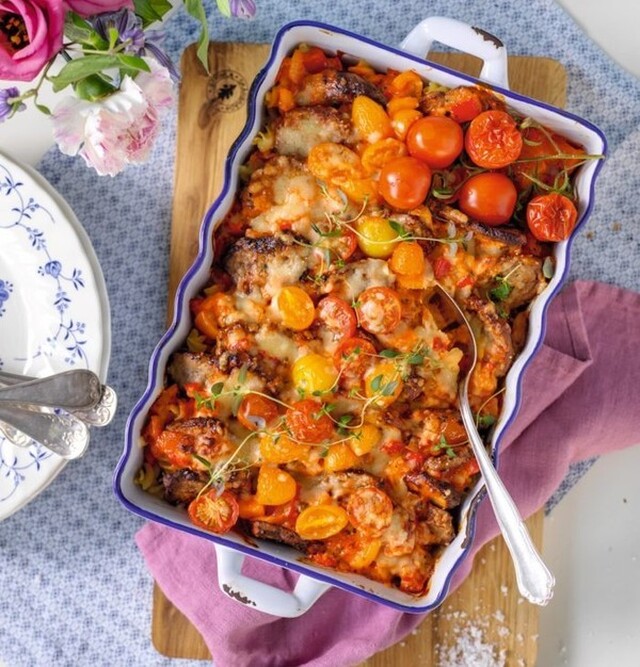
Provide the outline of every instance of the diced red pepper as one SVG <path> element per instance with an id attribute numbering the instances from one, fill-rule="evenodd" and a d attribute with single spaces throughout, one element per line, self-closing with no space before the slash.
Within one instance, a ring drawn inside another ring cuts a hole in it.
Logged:
<path id="1" fill-rule="evenodd" d="M 435 278 L 439 280 L 443 278 L 448 274 L 451 269 L 451 263 L 445 258 L 440 257 L 435 260 L 433 264 Z"/>

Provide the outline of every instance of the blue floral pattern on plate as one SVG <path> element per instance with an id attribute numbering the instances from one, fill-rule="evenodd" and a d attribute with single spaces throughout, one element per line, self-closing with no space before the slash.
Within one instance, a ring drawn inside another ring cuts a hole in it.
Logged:
<path id="1" fill-rule="evenodd" d="M 44 375 L 74 367 L 81 367 L 103 372 L 108 351 L 108 331 L 108 308 L 103 279 L 92 250 L 73 215 L 44 180 L 0 154 L 0 369 L 30 375 Z M 10 443 L 0 431 L 0 520 L 17 510 L 45 487 L 66 463 L 34 442 L 27 448 L 19 448 Z"/>

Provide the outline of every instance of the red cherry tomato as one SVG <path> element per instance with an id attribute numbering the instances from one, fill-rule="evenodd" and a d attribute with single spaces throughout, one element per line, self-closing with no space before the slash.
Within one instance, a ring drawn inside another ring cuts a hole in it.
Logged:
<path id="1" fill-rule="evenodd" d="M 341 380 L 345 381 L 347 384 L 351 381 L 361 382 L 363 376 L 373 362 L 376 354 L 376 350 L 373 344 L 365 338 L 354 337 L 344 340 L 339 346 L 334 357 L 334 362 L 336 366 L 341 372 Z"/>
<path id="2" fill-rule="evenodd" d="M 340 298 L 335 296 L 328 296 L 321 300 L 318 305 L 316 310 L 317 318 L 332 334 L 334 340 L 340 340 L 354 336 L 356 331 L 357 323 L 355 312 L 347 302 Z"/>
<path id="3" fill-rule="evenodd" d="M 495 169 L 506 167 L 517 159 L 522 151 L 523 139 L 514 119 L 507 112 L 496 110 L 484 111 L 474 118 L 469 125 L 465 138 L 465 148 L 471 160 L 477 165 L 484 168 Z"/>
<path id="4" fill-rule="evenodd" d="M 335 249 L 342 260 L 347 260 L 352 256 L 358 246 L 356 234 L 350 230 L 345 230 L 340 237 L 335 239 Z"/>
<path id="5" fill-rule="evenodd" d="M 238 421 L 246 428 L 250 430 L 257 430 L 265 428 L 269 423 L 278 417 L 279 413 L 276 403 L 262 396 L 254 394 L 249 394 L 245 396 L 240 404 L 237 415 Z"/>
<path id="6" fill-rule="evenodd" d="M 407 144 L 410 155 L 421 160 L 434 169 L 443 169 L 451 165 L 462 152 L 464 141 L 462 127 L 455 121 L 448 117 L 428 116 L 418 120 L 410 127 L 407 137 Z"/>
<path id="7" fill-rule="evenodd" d="M 423 162 L 411 156 L 405 156 L 393 160 L 382 166 L 378 188 L 380 193 L 387 203 L 399 209 L 408 210 L 412 209 L 423 203 L 429 191 L 432 176 L 430 167 Z"/>
<path id="8" fill-rule="evenodd" d="M 312 399 L 304 399 L 293 404 L 288 410 L 285 416 L 286 424 L 295 439 L 303 442 L 314 443 L 318 443 L 331 437 L 334 430 L 333 422 L 327 414 L 322 412 L 323 403 Z"/>
<path id="9" fill-rule="evenodd" d="M 551 241 L 555 242 L 564 240 L 569 237 L 575 226 L 578 214 L 575 206 L 571 200 L 565 196 L 555 193 L 536 196 L 527 204 L 527 222 L 530 230 L 534 237 L 540 241 Z"/>
<path id="10" fill-rule="evenodd" d="M 374 334 L 391 332 L 397 327 L 401 320 L 402 314 L 402 306 L 398 293 L 388 287 L 373 287 L 365 290 L 358 296 L 356 308 L 360 325 L 367 331 Z"/>
<path id="11" fill-rule="evenodd" d="M 188 513 L 191 520 L 196 526 L 215 533 L 226 533 L 236 524 L 239 514 L 239 506 L 237 500 L 229 491 L 224 491 L 220 496 L 216 490 L 212 490 L 193 500 L 188 507 Z"/>
<path id="12" fill-rule="evenodd" d="M 488 225 L 495 226 L 507 223 L 513 214 L 517 200 L 517 190 L 512 181 L 506 175 L 499 173 L 488 172 L 475 175 L 468 179 L 462 186 L 459 192 L 459 205 L 461 210 L 469 216 Z"/>

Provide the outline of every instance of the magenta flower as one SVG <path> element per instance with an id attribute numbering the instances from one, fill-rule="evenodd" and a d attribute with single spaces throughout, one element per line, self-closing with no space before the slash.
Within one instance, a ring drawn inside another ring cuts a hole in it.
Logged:
<path id="1" fill-rule="evenodd" d="M 129 8 L 133 9 L 133 0 L 63 0 L 63 5 L 67 8 L 83 17 L 88 17 L 97 14 L 116 11 L 122 8 Z"/>

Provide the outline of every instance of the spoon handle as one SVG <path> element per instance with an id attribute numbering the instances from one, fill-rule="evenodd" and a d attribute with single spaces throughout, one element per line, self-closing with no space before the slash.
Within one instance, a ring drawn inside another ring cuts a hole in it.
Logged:
<path id="1" fill-rule="evenodd" d="M 464 386 L 461 389 L 460 401 L 461 415 L 482 475 L 498 523 L 513 560 L 518 587 L 520 594 L 532 603 L 543 606 L 552 599 L 555 580 L 536 549 L 514 502 L 495 469 L 475 426 L 475 422 Z"/>
<path id="2" fill-rule="evenodd" d="M 99 378 L 91 371 L 78 369 L 57 374 L 45 378 L 32 380 L 11 386 L 0 388 L 0 405 L 21 403 L 53 408 L 57 407 L 66 410 L 90 410 L 97 404 L 103 394 Z"/>
<path id="3" fill-rule="evenodd" d="M 79 458 L 85 452 L 90 440 L 88 427 L 83 422 L 71 415 L 63 412 L 59 414 L 30 411 L 19 407 L 6 408 L 0 405 L 0 421 L 17 430 L 26 436 L 40 443 L 45 447 L 65 459 Z"/>

